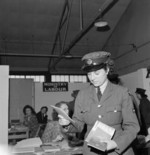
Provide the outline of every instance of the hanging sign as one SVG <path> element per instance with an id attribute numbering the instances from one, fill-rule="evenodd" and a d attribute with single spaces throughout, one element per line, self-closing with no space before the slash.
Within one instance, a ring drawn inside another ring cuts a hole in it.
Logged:
<path id="1" fill-rule="evenodd" d="M 68 83 L 66 82 L 44 82 L 43 85 L 43 92 L 63 92 L 68 91 Z"/>

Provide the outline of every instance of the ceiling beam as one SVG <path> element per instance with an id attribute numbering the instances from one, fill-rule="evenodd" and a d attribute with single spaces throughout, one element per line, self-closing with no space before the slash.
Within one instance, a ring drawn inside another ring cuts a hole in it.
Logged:
<path id="1" fill-rule="evenodd" d="M 44 58 L 59 58 L 59 55 L 55 55 L 51 54 L 53 55 L 41 54 L 27 54 L 13 53 L 0 53 L 0 56 L 11 57 L 33 57 L 37 58 L 35 57 Z M 71 58 L 76 59 L 81 59 L 81 56 L 77 56 L 73 55 L 75 56 L 70 55 L 72 56 L 66 55 L 62 55 L 62 59 L 73 59 Z"/>
<path id="2" fill-rule="evenodd" d="M 124 12 L 121 16 L 119 21 L 117 23 L 113 30 L 105 42 L 102 48 L 102 50 L 105 50 L 107 47 L 107 45 L 109 41 L 118 27 L 119 23 L 121 22 L 122 18 L 125 14 L 129 6 L 130 6 L 131 0 L 128 0 L 128 2 L 126 8 Z"/>
<path id="3" fill-rule="evenodd" d="M 53 65 L 49 66 L 49 73 L 51 69 L 55 68 L 55 67 L 63 57 L 61 56 L 68 54 L 69 52 L 78 41 L 92 28 L 94 24 L 97 20 L 105 15 L 118 1 L 119 0 L 109 0 L 105 1 L 105 2 L 99 10 L 98 14 L 95 17 L 90 23 L 85 26 L 85 28 L 80 31 L 70 43 L 63 51 L 59 56 L 52 64 Z"/>

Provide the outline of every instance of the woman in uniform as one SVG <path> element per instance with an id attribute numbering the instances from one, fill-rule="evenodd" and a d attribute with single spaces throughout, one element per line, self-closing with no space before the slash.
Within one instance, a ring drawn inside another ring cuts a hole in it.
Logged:
<path id="1" fill-rule="evenodd" d="M 136 137 L 140 129 L 138 121 L 135 112 L 131 98 L 128 93 L 128 89 L 116 84 L 111 83 L 108 79 L 108 75 L 111 71 L 112 61 L 110 58 L 110 53 L 102 51 L 98 51 L 100 52 L 95 52 L 86 54 L 82 59 L 84 64 L 82 69 L 87 72 L 87 75 L 91 84 L 84 90 L 81 90 L 78 94 L 75 103 L 74 115 L 73 116 L 74 123 L 70 123 L 68 128 L 66 128 L 66 132 L 78 131 L 82 131 L 84 124 L 87 124 L 87 130 L 85 138 L 86 138 L 93 126 L 96 121 L 99 121 L 106 124 L 115 129 L 115 134 L 111 140 L 107 140 L 101 141 L 107 143 L 106 151 L 104 152 L 97 149 L 92 149 L 94 148 L 88 146 L 86 141 L 84 144 L 83 149 L 83 155 L 134 155 L 132 147 L 132 143 Z M 63 121 L 66 122 L 65 119 L 61 115 L 60 120 L 61 124 L 63 124 Z"/>

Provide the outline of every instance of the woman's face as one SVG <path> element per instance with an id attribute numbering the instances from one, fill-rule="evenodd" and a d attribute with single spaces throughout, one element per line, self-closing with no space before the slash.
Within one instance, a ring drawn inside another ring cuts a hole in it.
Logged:
<path id="1" fill-rule="evenodd" d="M 101 69 L 94 71 L 90 72 L 87 74 L 89 79 L 92 84 L 96 87 L 103 85 L 106 80 L 107 80 L 107 76 L 109 71 L 109 69 L 106 70 L 102 68 L 103 69 Z"/>
<path id="2" fill-rule="evenodd" d="M 41 111 L 42 114 L 45 114 L 47 110 L 45 109 L 47 108 L 42 108 Z"/>
<path id="3" fill-rule="evenodd" d="M 28 116 L 32 114 L 32 112 L 30 108 L 26 108 L 25 112 L 27 116 L 28 114 Z"/>
<path id="4" fill-rule="evenodd" d="M 60 107 L 62 110 L 66 112 L 66 114 L 69 114 L 69 110 L 67 105 L 66 104 L 62 104 Z"/>

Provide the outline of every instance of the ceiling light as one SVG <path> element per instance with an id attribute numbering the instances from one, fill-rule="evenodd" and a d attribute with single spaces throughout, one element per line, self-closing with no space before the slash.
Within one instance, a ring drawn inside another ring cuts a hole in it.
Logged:
<path id="1" fill-rule="evenodd" d="M 101 31 L 102 32 L 110 30 L 110 25 L 109 27 L 108 22 L 102 19 L 97 20 L 94 24 L 94 25 L 97 29 L 97 31 Z"/>

